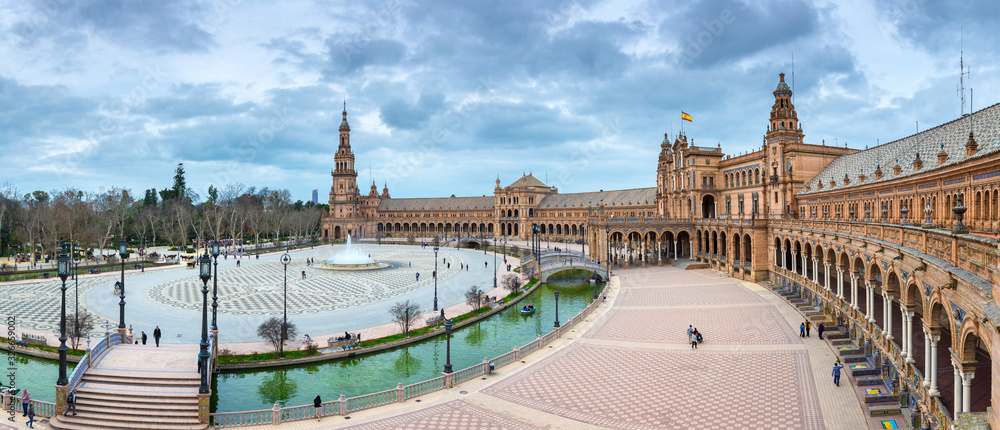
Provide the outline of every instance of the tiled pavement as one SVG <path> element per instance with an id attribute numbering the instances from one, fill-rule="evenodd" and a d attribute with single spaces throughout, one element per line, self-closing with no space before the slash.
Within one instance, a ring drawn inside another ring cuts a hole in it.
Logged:
<path id="1" fill-rule="evenodd" d="M 612 281 L 607 304 L 602 306 L 585 322 L 547 348 L 526 357 L 523 362 L 499 369 L 492 375 L 410 401 L 336 417 L 287 423 L 273 428 L 288 429 L 351 428 L 380 429 L 481 428 L 630 429 L 663 428 L 672 429 L 836 429 L 853 430 L 870 428 L 849 382 L 840 388 L 834 386 L 829 374 L 835 355 L 827 344 L 812 338 L 803 340 L 794 335 L 800 319 L 798 312 L 759 285 L 722 279 L 716 271 L 686 271 L 665 267 L 621 270 Z M 713 333 L 697 352 L 675 340 L 674 330 L 684 333 L 689 320 L 697 322 Z M 729 305 L 715 298 L 710 306 L 698 305 L 708 296 L 733 298 Z M 636 299 L 635 289 L 658 291 L 660 296 L 642 293 L 648 301 Z M 739 326 L 759 327 L 759 335 L 740 334 Z M 628 324 L 632 324 L 632 331 L 605 332 Z M 699 287 L 713 291 L 707 295 Z"/>

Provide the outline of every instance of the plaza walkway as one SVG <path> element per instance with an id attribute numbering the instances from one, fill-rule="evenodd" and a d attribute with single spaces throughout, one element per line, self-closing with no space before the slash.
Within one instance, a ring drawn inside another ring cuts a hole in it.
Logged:
<path id="1" fill-rule="evenodd" d="M 332 428 L 377 429 L 412 428 L 594 429 L 601 428 L 636 429 L 656 428 L 683 429 L 757 428 L 762 429 L 835 429 L 854 430 L 870 428 L 848 377 L 843 378 L 841 387 L 835 387 L 829 374 L 836 357 L 828 344 L 813 337 L 801 339 L 796 329 L 801 321 L 799 313 L 764 287 L 727 278 L 709 270 L 686 271 L 673 267 L 621 270 L 613 278 L 607 301 L 587 321 L 546 349 L 525 357 L 522 364 L 505 367 L 487 377 L 401 403 L 322 419 L 255 427 L 259 429 L 323 429 Z M 685 337 L 688 324 L 697 327 L 706 341 L 695 351 Z M 335 399 L 340 393 L 321 393 L 324 399 Z"/>

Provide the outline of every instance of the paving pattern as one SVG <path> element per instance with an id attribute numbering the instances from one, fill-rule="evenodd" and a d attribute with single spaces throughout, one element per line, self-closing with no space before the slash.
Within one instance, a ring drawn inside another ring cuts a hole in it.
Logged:
<path id="1" fill-rule="evenodd" d="M 288 292 L 288 307 L 300 314 L 318 313 L 354 307 L 384 300 L 433 285 L 434 257 L 433 252 L 414 252 L 413 248 L 372 247 L 370 254 L 373 259 L 392 264 L 390 268 L 368 271 L 340 272 L 307 267 L 301 262 L 288 266 Z M 278 261 L 257 262 L 252 260 L 238 268 L 220 269 L 219 296 L 225 297 L 226 305 L 219 313 L 237 315 L 269 315 L 283 306 L 284 268 Z M 196 311 L 201 309 L 201 282 L 192 276 L 167 282 L 150 288 L 147 293 L 152 300 L 172 307 Z M 439 283 L 456 274 L 467 262 L 458 252 L 439 257 L 448 261 L 438 261 Z M 301 275 L 304 270 L 307 274 L 304 280 Z M 418 283 L 415 273 L 421 273 Z"/>
<path id="2" fill-rule="evenodd" d="M 652 306 L 709 305 L 749 303 L 747 304 L 766 303 L 759 295 L 752 293 L 740 285 L 731 283 L 723 283 L 725 284 L 670 287 L 670 294 L 664 294 L 662 289 L 650 288 L 631 288 L 623 290 L 616 304 L 621 307 Z"/>
<path id="3" fill-rule="evenodd" d="M 737 351 L 715 352 L 663 350 L 576 344 L 520 373 L 483 391 L 504 400 L 553 414 L 609 428 L 630 429 L 665 428 L 701 429 L 739 428 L 751 423 L 759 428 L 776 429 L 822 429 L 818 399 L 812 387 L 805 351 Z"/>
<path id="4" fill-rule="evenodd" d="M 59 331 L 61 291 L 61 281 L 57 278 L 34 283 L 23 283 L 4 285 L 0 292 L 0 316 L 16 316 L 18 328 L 26 332 L 55 333 Z M 91 311 L 85 304 L 84 295 L 93 290 L 97 293 L 117 297 L 114 293 L 114 284 L 121 276 L 82 277 L 77 281 L 67 279 L 67 315 L 72 313 L 75 305 L 76 295 L 78 291 L 81 311 Z M 129 280 L 137 274 L 128 273 L 126 277 L 126 292 L 128 293 Z"/>
<path id="5" fill-rule="evenodd" d="M 703 335 L 706 343 L 714 345 L 767 345 L 801 343 L 800 339 L 782 319 L 772 305 L 756 305 L 707 308 L 678 308 L 667 311 L 659 309 L 616 309 L 609 312 L 608 316 L 583 337 L 589 338 L 636 342 L 675 344 L 686 344 L 690 342 L 686 332 L 688 325 L 693 325 Z"/>
<path id="6" fill-rule="evenodd" d="M 349 429 L 366 430 L 407 429 L 421 430 L 426 429 L 483 430 L 530 430 L 543 428 L 522 422 L 486 409 L 458 400 L 406 414 L 357 426 L 348 427 Z"/>

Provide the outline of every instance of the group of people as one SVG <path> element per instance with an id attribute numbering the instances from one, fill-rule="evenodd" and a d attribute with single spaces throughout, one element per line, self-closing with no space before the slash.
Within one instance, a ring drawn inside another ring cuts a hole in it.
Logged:
<path id="1" fill-rule="evenodd" d="M 159 342 L 162 335 L 160 328 L 156 326 L 153 332 L 153 336 L 157 348 L 159 346 Z M 146 333 L 143 330 L 141 333 L 141 341 L 143 345 L 146 345 L 148 337 Z"/>
<path id="2" fill-rule="evenodd" d="M 810 334 L 812 326 L 811 321 L 805 320 L 800 326 L 800 337 L 810 337 Z M 823 340 L 823 334 L 825 330 L 825 326 L 823 322 L 820 322 L 817 326 L 817 331 L 819 339 Z"/>
<path id="3" fill-rule="evenodd" d="M 691 349 L 698 349 L 698 344 L 703 342 L 703 337 L 701 333 L 695 328 L 690 324 L 687 332 L 688 337 L 691 343 Z"/>
<path id="4" fill-rule="evenodd" d="M 524 306 L 522 310 L 526 312 L 529 312 L 534 311 L 534 307 L 533 304 L 529 304 L 529 305 Z"/>

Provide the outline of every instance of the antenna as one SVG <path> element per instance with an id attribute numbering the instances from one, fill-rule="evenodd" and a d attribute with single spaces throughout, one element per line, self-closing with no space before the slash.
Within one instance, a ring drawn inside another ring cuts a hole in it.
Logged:
<path id="1" fill-rule="evenodd" d="M 794 104 L 795 90 L 795 80 L 794 59 L 794 53 L 791 54 L 792 62 L 792 104 Z"/>
<path id="2" fill-rule="evenodd" d="M 963 117 L 967 115 L 965 112 L 965 106 L 964 79 L 967 74 L 971 78 L 971 66 L 968 71 L 964 65 L 964 26 L 961 31 L 962 31 L 960 38 L 960 82 L 958 90 L 961 100 L 961 116 Z"/>

